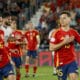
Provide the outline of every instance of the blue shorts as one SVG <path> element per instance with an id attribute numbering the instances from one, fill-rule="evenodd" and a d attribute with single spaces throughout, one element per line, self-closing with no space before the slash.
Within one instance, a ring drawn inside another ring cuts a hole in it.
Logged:
<path id="1" fill-rule="evenodd" d="M 67 76 L 71 73 L 78 73 L 78 66 L 76 62 L 77 61 L 74 61 L 70 63 L 63 66 L 57 68 L 57 70 L 58 80 L 67 80 Z"/>
<path id="2" fill-rule="evenodd" d="M 37 51 L 28 51 L 27 54 L 27 56 L 34 58 L 37 58 L 38 54 L 37 56 Z"/>
<path id="3" fill-rule="evenodd" d="M 13 62 L 14 62 L 16 67 L 19 68 L 21 68 L 19 67 L 23 64 L 22 63 L 21 57 L 12 57 Z"/>
<path id="4" fill-rule="evenodd" d="M 14 72 L 13 67 L 10 63 L 6 65 L 4 66 L 6 67 L 0 68 L 0 80 L 3 80 L 3 77 L 8 77 L 8 75 L 12 75 L 13 74 L 14 76 Z"/>

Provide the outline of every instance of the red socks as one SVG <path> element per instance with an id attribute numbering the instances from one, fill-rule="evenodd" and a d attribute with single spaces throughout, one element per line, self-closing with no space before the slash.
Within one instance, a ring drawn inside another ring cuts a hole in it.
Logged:
<path id="1" fill-rule="evenodd" d="M 25 65 L 26 74 L 27 73 L 29 73 L 29 65 Z M 34 66 L 33 69 L 33 73 L 36 73 L 37 70 L 37 66 Z"/>
<path id="2" fill-rule="evenodd" d="M 37 66 L 34 66 L 33 69 L 33 73 L 36 73 L 37 69 Z"/>
<path id="3" fill-rule="evenodd" d="M 29 71 L 29 65 L 25 65 L 25 68 L 27 74 Z"/>
<path id="4" fill-rule="evenodd" d="M 20 80 L 21 76 L 22 75 L 18 74 L 17 73 L 16 80 Z"/>

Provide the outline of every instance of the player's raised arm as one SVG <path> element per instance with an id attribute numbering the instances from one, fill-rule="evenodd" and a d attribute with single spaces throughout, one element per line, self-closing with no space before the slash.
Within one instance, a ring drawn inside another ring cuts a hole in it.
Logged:
<path id="1" fill-rule="evenodd" d="M 50 43 L 49 48 L 50 51 L 55 51 L 61 48 L 64 44 L 62 41 L 61 43 L 57 44 Z"/>

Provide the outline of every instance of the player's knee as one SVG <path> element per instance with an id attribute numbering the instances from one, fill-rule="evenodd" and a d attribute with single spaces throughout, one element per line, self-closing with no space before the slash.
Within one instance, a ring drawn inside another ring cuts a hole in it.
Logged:
<path id="1" fill-rule="evenodd" d="M 16 80 L 16 76 L 14 75 L 9 75 L 8 78 L 8 80 Z"/>
<path id="2" fill-rule="evenodd" d="M 78 80 L 74 77 L 71 77 L 70 80 Z"/>
<path id="3" fill-rule="evenodd" d="M 29 57 L 27 55 L 26 59 L 26 63 L 29 63 Z"/>
<path id="4" fill-rule="evenodd" d="M 69 75 L 70 80 L 78 80 L 78 78 L 76 74 L 74 73 Z"/>

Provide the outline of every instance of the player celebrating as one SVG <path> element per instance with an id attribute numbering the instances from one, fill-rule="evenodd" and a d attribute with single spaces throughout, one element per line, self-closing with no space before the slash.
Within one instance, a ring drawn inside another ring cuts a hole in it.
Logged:
<path id="1" fill-rule="evenodd" d="M 6 50 L 6 48 L 4 44 L 4 33 L 1 29 L 0 31 L 0 80 L 3 80 L 4 76 L 5 77 L 9 80 L 15 80 L 14 71 L 12 66 L 10 62 L 8 50 Z"/>
<path id="2" fill-rule="evenodd" d="M 27 53 L 25 67 L 26 71 L 26 75 L 28 78 L 29 74 L 29 61 L 32 56 L 34 62 L 33 73 L 33 78 L 35 75 L 37 70 L 38 60 L 37 50 L 38 50 L 40 42 L 39 32 L 38 31 L 34 29 L 32 22 L 29 22 L 28 25 L 28 31 L 26 31 L 24 35 L 26 40 L 27 46 L 28 53 L 27 51 Z"/>
<path id="3" fill-rule="evenodd" d="M 58 80 L 67 80 L 67 76 L 69 76 L 70 80 L 78 80 L 78 74 L 77 76 L 78 70 L 78 66 L 76 62 L 75 52 L 74 48 L 75 50 L 74 45 L 74 41 L 76 41 L 80 43 L 80 36 L 74 29 L 70 28 L 71 17 L 69 12 L 65 11 L 64 11 L 60 13 L 59 17 L 60 25 L 61 25 L 59 29 L 58 29 L 54 32 L 50 41 L 50 49 L 51 51 L 55 51 L 54 60 L 55 66 L 56 66 L 58 70 L 57 71 L 58 76 Z"/>
<path id="4" fill-rule="evenodd" d="M 22 32 L 20 30 L 17 30 L 13 31 L 10 37 L 9 44 L 8 42 L 9 50 L 11 53 L 11 57 L 13 62 L 14 62 L 16 70 L 16 80 L 20 80 L 21 75 L 20 72 L 20 67 L 22 63 L 21 58 L 21 52 L 22 54 L 21 48 L 22 36 Z"/>

